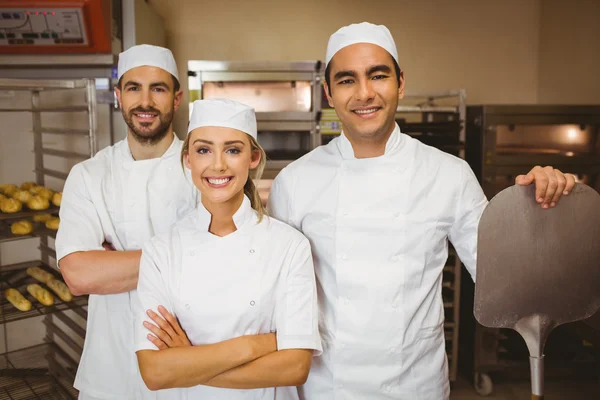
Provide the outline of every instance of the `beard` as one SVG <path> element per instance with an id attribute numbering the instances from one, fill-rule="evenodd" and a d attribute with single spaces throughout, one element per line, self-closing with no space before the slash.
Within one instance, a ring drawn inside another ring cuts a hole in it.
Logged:
<path id="1" fill-rule="evenodd" d="M 141 107 L 137 107 L 128 111 L 122 110 L 122 115 L 134 138 L 137 142 L 143 145 L 153 145 L 159 142 L 167 135 L 173 119 L 174 109 L 172 108 L 165 114 L 160 113 L 157 109 L 151 107 L 145 108 Z M 133 120 L 133 112 L 145 113 L 143 112 L 153 113 L 157 115 L 159 122 L 158 126 L 152 130 L 151 126 L 154 123 L 140 123 L 136 125 Z"/>

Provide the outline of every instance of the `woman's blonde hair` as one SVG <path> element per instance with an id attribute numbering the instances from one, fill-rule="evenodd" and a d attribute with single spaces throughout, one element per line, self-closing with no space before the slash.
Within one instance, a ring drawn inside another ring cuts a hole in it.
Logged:
<path id="1" fill-rule="evenodd" d="M 247 135 L 251 145 L 251 152 L 259 151 L 261 156 L 260 161 L 257 167 L 249 171 L 249 175 L 244 187 L 244 193 L 249 199 L 251 203 L 251 207 L 258 213 L 259 222 L 262 220 L 263 216 L 267 215 L 265 207 L 264 207 L 258 190 L 253 180 L 260 180 L 262 176 L 266 163 L 266 153 L 255 138 L 249 135 Z M 189 152 L 189 148 L 190 134 L 188 134 L 184 142 L 181 152 L 181 164 L 185 170 L 184 159 L 185 154 Z"/>

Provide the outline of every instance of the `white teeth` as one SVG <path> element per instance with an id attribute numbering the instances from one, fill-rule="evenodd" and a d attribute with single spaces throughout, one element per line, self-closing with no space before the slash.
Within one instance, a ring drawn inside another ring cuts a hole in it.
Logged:
<path id="1" fill-rule="evenodd" d="M 220 185 L 226 183 L 230 180 L 229 178 L 215 179 L 210 179 L 210 178 L 208 179 L 209 183 L 216 185 Z"/>
<path id="2" fill-rule="evenodd" d="M 356 110 L 354 111 L 358 114 L 367 114 L 372 113 L 378 110 L 376 109 L 378 108 L 372 108 L 374 109 L 362 110 Z"/>
<path id="3" fill-rule="evenodd" d="M 144 118 L 150 118 L 154 116 L 153 114 L 138 114 L 139 117 Z"/>

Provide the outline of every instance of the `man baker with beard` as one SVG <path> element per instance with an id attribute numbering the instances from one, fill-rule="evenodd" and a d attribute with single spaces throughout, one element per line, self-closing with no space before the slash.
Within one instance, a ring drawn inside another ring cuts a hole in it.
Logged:
<path id="1" fill-rule="evenodd" d="M 120 54 L 118 65 L 118 85 L 114 88 L 128 129 L 126 139 L 102 150 L 93 157 L 73 167 L 65 184 L 60 212 L 61 223 L 56 240 L 57 260 L 65 280 L 74 295 L 89 294 L 89 309 L 84 349 L 74 386 L 80 391 L 80 399 L 118 399 L 153 398 L 154 393 L 145 393 L 133 348 L 134 336 L 134 312 L 137 306 L 136 288 L 142 244 L 153 236 L 164 231 L 179 218 L 195 208 L 198 197 L 197 190 L 179 165 L 182 143 L 173 132 L 172 123 L 174 111 L 179 107 L 182 98 L 175 61 L 169 49 L 140 44 Z"/>

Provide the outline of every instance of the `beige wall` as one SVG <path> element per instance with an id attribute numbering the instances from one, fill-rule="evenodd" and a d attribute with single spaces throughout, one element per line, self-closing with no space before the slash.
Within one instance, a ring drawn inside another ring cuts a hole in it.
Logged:
<path id="1" fill-rule="evenodd" d="M 355 22 L 367 21 L 388 25 L 396 40 L 409 91 L 426 91 L 465 88 L 470 103 L 533 103 L 537 101 L 537 88 L 540 0 L 481 1 L 477 0 L 423 0 L 419 1 L 385 0 L 358 1 L 354 0 L 225 0 L 217 3 L 206 0 L 150 0 L 165 20 L 168 46 L 174 53 L 179 65 L 180 75 L 185 76 L 188 60 L 323 60 L 328 38 L 338 27 Z M 175 131 L 184 132 L 187 120 L 187 98 L 176 118 Z M 185 92 L 188 82 L 182 82 Z"/>
<path id="2" fill-rule="evenodd" d="M 538 76 L 539 88 L 539 103 L 590 104 L 600 104 L 600 0 L 579 0 L 568 3 L 561 0 L 543 0 L 541 10 L 541 27 L 540 60 Z"/>
<path id="3" fill-rule="evenodd" d="M 156 10 L 149 5 L 145 0 L 135 0 L 134 4 L 135 20 L 135 44 L 150 44 L 158 46 L 166 47 L 167 44 L 165 28 L 165 24 L 162 18 L 157 14 Z"/>

